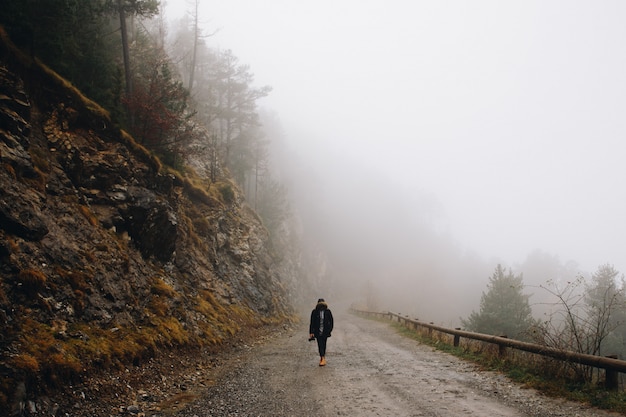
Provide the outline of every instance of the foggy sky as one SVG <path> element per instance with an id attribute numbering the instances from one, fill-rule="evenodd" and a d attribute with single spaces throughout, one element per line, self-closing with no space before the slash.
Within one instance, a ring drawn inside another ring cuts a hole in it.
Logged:
<path id="1" fill-rule="evenodd" d="M 345 0 L 306 2 L 287 0 L 202 0 L 200 12 L 206 33 L 218 32 L 206 40 L 209 46 L 232 50 L 242 63 L 249 64 L 258 86 L 270 85 L 274 90 L 259 104 L 276 112 L 283 125 L 286 142 L 320 180 L 317 189 L 327 190 L 327 221 L 338 228 L 345 222 L 347 231 L 360 230 L 352 223 L 363 222 L 384 236 L 385 225 L 399 227 L 394 220 L 417 224 L 416 231 L 428 224 L 433 233 L 446 237 L 459 250 L 512 265 L 522 262 L 537 248 L 564 261 L 575 260 L 584 271 L 595 271 L 600 264 L 611 263 L 622 273 L 626 272 L 626 198 L 624 189 L 626 145 L 626 1 L 381 1 Z M 167 0 L 169 17 L 180 16 L 187 7 L 184 0 Z M 378 204 L 362 211 L 379 218 L 358 218 L 353 210 L 374 201 Z M 384 190 L 402 195 L 380 195 Z M 408 239 L 405 246 L 414 245 L 416 240 Z M 378 195 L 366 195 L 374 188 Z"/>

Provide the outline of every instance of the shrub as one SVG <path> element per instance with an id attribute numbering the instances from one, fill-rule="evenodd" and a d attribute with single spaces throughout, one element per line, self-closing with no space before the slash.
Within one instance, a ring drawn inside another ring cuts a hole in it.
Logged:
<path id="1" fill-rule="evenodd" d="M 64 352 L 58 352 L 48 356 L 42 370 L 46 381 L 52 386 L 56 386 L 63 383 L 77 381 L 82 369 L 81 363 L 74 357 Z"/>
<path id="2" fill-rule="evenodd" d="M 40 271 L 33 269 L 26 269 L 19 272 L 18 277 L 19 283 L 21 283 L 25 291 L 32 293 L 35 293 L 40 290 L 44 288 L 47 282 L 47 276 Z"/>
<path id="3" fill-rule="evenodd" d="M 156 295 L 151 298 L 148 305 L 150 311 L 158 317 L 165 317 L 169 311 L 169 306 L 166 300 L 160 296 Z"/>
<path id="4" fill-rule="evenodd" d="M 230 184 L 221 184 L 219 188 L 222 198 L 225 203 L 230 204 L 234 202 L 235 194 Z"/>
<path id="5" fill-rule="evenodd" d="M 40 369 L 40 365 L 37 359 L 33 356 L 29 354 L 18 354 L 10 359 L 10 364 L 16 369 L 26 374 L 31 375 L 37 373 Z"/>
<path id="6" fill-rule="evenodd" d="M 169 297 L 173 297 L 176 293 L 172 286 L 167 283 L 161 278 L 156 277 L 153 282 L 150 291 L 152 294 L 159 295 Z"/>

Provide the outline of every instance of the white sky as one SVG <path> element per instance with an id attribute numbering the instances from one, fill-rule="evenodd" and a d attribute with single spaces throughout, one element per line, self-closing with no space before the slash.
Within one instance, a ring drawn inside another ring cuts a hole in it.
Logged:
<path id="1" fill-rule="evenodd" d="M 437 222 L 464 246 L 486 257 L 496 256 L 511 264 L 522 262 L 531 250 L 538 249 L 557 255 L 563 262 L 573 259 L 589 272 L 608 262 L 626 274 L 626 141 L 626 1 L 588 1 L 562 0 L 517 1 L 321 0 L 310 2 L 291 0 L 201 0 L 201 13 L 206 32 L 220 31 L 208 40 L 208 45 L 232 50 L 242 63 L 249 64 L 257 84 L 273 86 L 273 91 L 261 104 L 277 112 L 292 146 L 320 163 L 328 153 L 369 165 L 408 195 L 434 195 L 445 211 Z M 185 0 L 168 0 L 167 15 L 176 16 L 188 7 Z"/>

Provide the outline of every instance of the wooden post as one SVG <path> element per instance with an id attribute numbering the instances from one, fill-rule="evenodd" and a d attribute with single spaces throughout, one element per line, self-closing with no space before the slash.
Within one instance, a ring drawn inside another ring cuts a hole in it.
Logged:
<path id="1" fill-rule="evenodd" d="M 606 382 L 605 382 L 607 390 L 611 390 L 613 391 L 618 389 L 619 383 L 619 372 L 615 371 L 614 369 L 606 368 L 605 372 L 606 376 Z M 618 355 L 608 355 L 605 357 L 613 359 L 618 359 Z"/>
<path id="2" fill-rule="evenodd" d="M 458 347 L 460 343 L 460 336 L 458 335 L 454 335 L 454 340 L 453 345 L 454 347 Z M 461 330 L 461 328 L 455 328 L 455 330 Z"/>
<path id="3" fill-rule="evenodd" d="M 502 358 L 506 357 L 507 351 L 506 346 L 503 345 L 499 345 L 499 357 Z M 509 337 L 505 335 L 499 336 L 503 338 L 507 338 Z"/>

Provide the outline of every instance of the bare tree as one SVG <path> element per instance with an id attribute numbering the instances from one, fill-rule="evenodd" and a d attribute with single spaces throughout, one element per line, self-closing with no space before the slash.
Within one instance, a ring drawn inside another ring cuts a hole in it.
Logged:
<path id="1" fill-rule="evenodd" d="M 575 280 L 566 282 L 563 286 L 553 281 L 549 281 L 547 286 L 540 286 L 555 298 L 556 302 L 555 309 L 548 319 L 543 323 L 539 341 L 551 347 L 566 350 L 571 350 L 581 353 L 595 355 L 604 354 L 606 342 L 623 323 L 624 313 L 624 291 L 623 280 L 621 287 L 616 280 L 618 273 L 612 266 L 603 265 L 592 276 L 591 283 L 587 283 L 584 277 L 580 276 Z M 570 364 L 571 369 L 580 380 L 591 381 L 593 377 L 593 368 L 586 366 Z"/>

